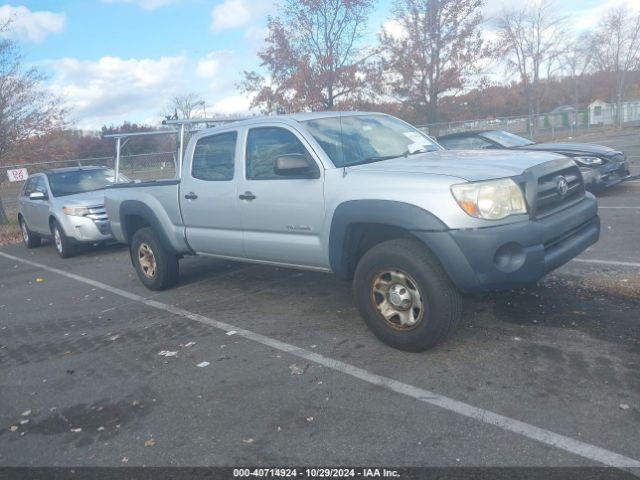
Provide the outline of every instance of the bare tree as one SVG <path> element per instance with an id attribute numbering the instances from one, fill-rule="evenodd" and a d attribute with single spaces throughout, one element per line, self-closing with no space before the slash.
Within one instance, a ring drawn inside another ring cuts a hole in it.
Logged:
<path id="1" fill-rule="evenodd" d="M 262 67 L 266 69 L 267 77 L 255 71 L 245 71 L 239 89 L 244 93 L 252 95 L 252 107 L 259 107 L 264 111 L 277 110 L 334 109 L 338 102 L 344 102 L 357 96 L 367 86 L 363 75 L 372 52 L 366 52 L 357 47 L 365 31 L 367 17 L 372 8 L 372 0 L 284 0 L 279 16 L 268 18 L 268 34 L 265 48 L 258 53 Z"/>
<path id="2" fill-rule="evenodd" d="M 384 29 L 380 36 L 383 54 L 380 65 L 386 91 L 393 97 L 414 109 L 418 117 L 431 123 L 438 121 L 439 100 L 444 94 L 455 95 L 465 88 L 473 74 L 477 72 L 479 61 L 487 55 L 480 33 L 482 0 L 396 0 L 393 9 L 393 23 L 400 28 L 392 33 Z"/>
<path id="3" fill-rule="evenodd" d="M 19 161 L 17 155 L 21 147 L 27 144 L 33 138 L 45 135 L 63 126 L 64 111 L 61 107 L 59 99 L 55 98 L 42 85 L 44 77 L 36 68 L 25 68 L 22 55 L 17 46 L 12 40 L 0 38 L 0 166 Z M 0 25 L 0 35 L 10 29 L 10 21 Z M 0 200 L 0 223 L 7 220 Z"/>
<path id="4" fill-rule="evenodd" d="M 193 118 L 197 115 L 206 116 L 205 102 L 199 94 L 191 92 L 186 94 L 173 97 L 170 103 L 165 107 L 164 116 L 168 118 L 178 119 L 176 118 L 189 119 Z"/>
<path id="5" fill-rule="evenodd" d="M 593 51 L 595 65 L 599 70 L 612 73 L 615 81 L 615 90 L 614 95 L 617 106 L 617 119 L 620 127 L 623 121 L 622 107 L 627 88 L 626 81 L 629 72 L 640 69 L 640 14 L 632 15 L 626 7 L 611 9 L 602 21 L 598 29 L 593 36 L 591 46 Z"/>
<path id="6" fill-rule="evenodd" d="M 498 47 L 496 53 L 498 57 L 505 60 L 508 69 L 518 74 L 524 90 L 530 118 L 539 113 L 543 92 L 541 88 L 542 77 L 550 78 L 562 50 L 561 46 L 564 39 L 562 29 L 565 19 L 559 12 L 557 4 L 552 0 L 542 0 L 526 4 L 522 7 L 503 11 L 497 19 L 497 27 L 499 35 Z M 535 128 L 534 121 L 531 128 Z"/>
<path id="7" fill-rule="evenodd" d="M 576 112 L 579 108 L 579 89 L 581 80 L 591 67 L 593 62 L 593 56 L 588 33 L 584 33 L 576 36 L 571 36 L 566 45 L 559 55 L 559 60 L 561 71 L 571 79 L 573 89 L 572 100 Z"/>

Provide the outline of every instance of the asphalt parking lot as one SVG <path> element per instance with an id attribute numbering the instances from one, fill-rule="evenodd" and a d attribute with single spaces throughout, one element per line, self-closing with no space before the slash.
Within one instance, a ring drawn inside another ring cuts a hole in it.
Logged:
<path id="1" fill-rule="evenodd" d="M 464 325 L 455 337 L 437 349 L 417 355 L 394 350 L 377 341 L 359 317 L 352 300 L 350 285 L 329 275 L 196 258 L 182 260 L 180 286 L 157 294 L 144 289 L 135 276 L 125 246 L 90 249 L 73 259 L 61 260 L 50 245 L 29 251 L 19 244 L 0 249 L 0 466 L 232 465 L 557 466 L 611 465 L 640 468 L 640 179 L 600 194 L 602 240 L 578 258 L 544 279 L 538 287 L 470 299 L 465 303 Z M 581 140 L 617 146 L 630 156 L 635 174 L 640 174 L 640 141 L 638 131 L 608 136 L 591 135 Z"/>

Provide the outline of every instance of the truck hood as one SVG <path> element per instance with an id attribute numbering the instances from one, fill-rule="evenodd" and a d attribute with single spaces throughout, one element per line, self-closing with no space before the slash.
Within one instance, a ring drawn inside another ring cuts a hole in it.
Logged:
<path id="1" fill-rule="evenodd" d="M 614 149 L 606 146 L 586 143 L 550 143 L 538 143 L 521 147 L 518 147 L 518 149 L 534 150 L 539 151 L 549 151 L 561 153 L 576 154 L 587 154 L 607 157 L 619 153 Z"/>
<path id="2" fill-rule="evenodd" d="M 104 205 L 104 201 L 105 189 L 93 191 L 64 196 L 56 197 L 57 200 L 64 204 L 68 206 L 85 206 Z"/>
<path id="3" fill-rule="evenodd" d="M 397 158 L 348 168 L 354 171 L 371 171 L 397 173 L 434 174 L 450 176 L 469 181 L 476 181 L 515 176 L 520 174 L 525 170 L 533 166 L 550 161 L 567 158 L 558 154 L 542 152 L 506 151 L 450 150 L 452 151 L 438 151 Z"/>

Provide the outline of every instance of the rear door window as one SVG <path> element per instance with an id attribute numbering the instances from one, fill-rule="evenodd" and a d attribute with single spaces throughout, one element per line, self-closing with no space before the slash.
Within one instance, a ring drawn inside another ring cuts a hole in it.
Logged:
<path id="1" fill-rule="evenodd" d="M 192 177 L 198 179 L 208 181 L 228 181 L 233 179 L 234 175 L 235 153 L 236 149 L 237 135 L 237 131 L 232 131 L 206 137 L 199 139 L 196 145 L 194 152 L 192 166 Z"/>

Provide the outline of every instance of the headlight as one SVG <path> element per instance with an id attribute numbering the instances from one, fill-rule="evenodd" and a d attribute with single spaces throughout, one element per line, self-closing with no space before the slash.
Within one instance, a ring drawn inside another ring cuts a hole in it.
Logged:
<path id="1" fill-rule="evenodd" d="M 452 194 L 459 205 L 467 214 L 473 217 L 491 220 L 499 220 L 515 214 L 526 214 L 527 210 L 525 200 L 521 188 L 511 179 L 496 180 L 458 184 L 451 187 Z"/>
<path id="2" fill-rule="evenodd" d="M 64 208 L 63 206 L 63 211 L 66 215 L 77 216 L 84 216 L 90 213 L 88 208 L 87 207 L 79 206 L 65 206 Z"/>
<path id="3" fill-rule="evenodd" d="M 602 165 L 604 163 L 603 160 L 597 157 L 591 156 L 579 156 L 575 157 L 572 157 L 574 161 L 575 161 L 579 164 L 583 165 L 588 166 Z"/>

